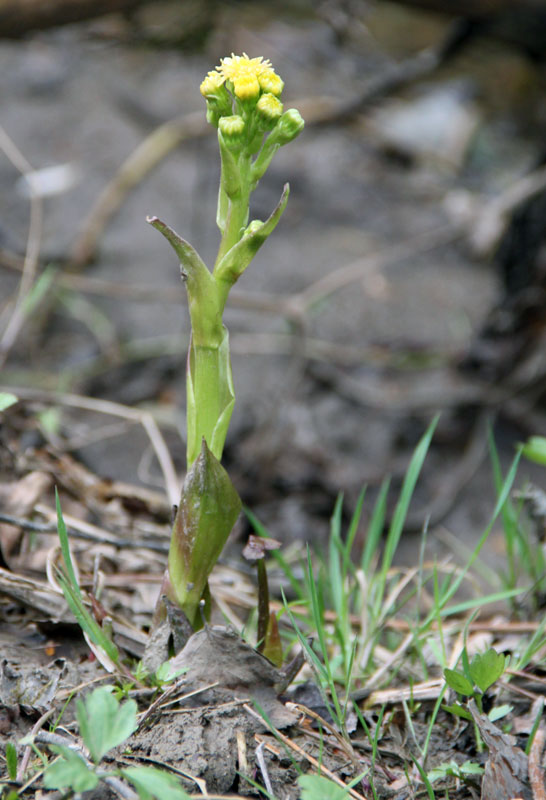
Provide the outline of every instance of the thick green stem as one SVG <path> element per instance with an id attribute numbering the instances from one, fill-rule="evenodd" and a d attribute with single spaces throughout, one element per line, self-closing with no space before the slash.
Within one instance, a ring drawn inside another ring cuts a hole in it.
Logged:
<path id="1" fill-rule="evenodd" d="M 239 156 L 238 162 L 240 178 L 239 190 L 229 198 L 229 205 L 215 266 L 219 263 L 230 249 L 240 240 L 242 233 L 248 222 L 249 212 L 249 202 L 251 190 L 250 183 L 250 174 L 251 162 L 249 154 L 243 153 Z"/>
<path id="2" fill-rule="evenodd" d="M 187 458 L 188 470 L 192 466 L 201 451 L 203 438 L 213 455 L 220 461 L 235 399 L 234 395 L 229 352 L 229 341 L 227 331 L 224 327 L 222 341 L 218 347 L 203 346 L 191 341 L 188 356 L 186 389 L 187 393 Z"/>

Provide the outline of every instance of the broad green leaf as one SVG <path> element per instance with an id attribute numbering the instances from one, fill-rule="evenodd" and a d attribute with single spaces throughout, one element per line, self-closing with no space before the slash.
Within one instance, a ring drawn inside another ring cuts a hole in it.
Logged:
<path id="1" fill-rule="evenodd" d="M 484 653 L 474 655 L 469 667 L 471 678 L 483 694 L 503 673 L 505 668 L 506 660 L 504 654 L 498 654 L 492 647 Z"/>
<path id="2" fill-rule="evenodd" d="M 180 503 L 174 524 L 168 562 L 170 579 L 176 601 L 184 611 L 195 630 L 202 627 L 198 610 L 200 601 L 206 588 L 209 575 L 217 561 L 241 509 L 241 501 L 227 473 L 203 440 L 200 454 L 187 475 L 182 490 Z"/>
<path id="3" fill-rule="evenodd" d="M 138 793 L 141 800 L 152 800 L 152 798 L 157 798 L 157 800 L 190 800 L 190 796 L 182 789 L 177 778 L 173 775 L 155 768 L 146 766 L 139 767 L 127 767 L 122 770 L 122 775 L 134 786 Z"/>
<path id="4" fill-rule="evenodd" d="M 324 776 L 312 775 L 303 775 L 298 778 L 298 782 L 302 790 L 301 796 L 301 800 L 348 800 L 349 796 L 349 792 Z"/>
<path id="5" fill-rule="evenodd" d="M 52 751 L 61 755 L 60 759 L 46 768 L 44 775 L 44 786 L 49 789 L 57 789 L 70 788 L 75 792 L 81 792 L 93 789 L 97 786 L 99 780 L 96 774 L 87 765 L 81 756 L 63 745 L 49 745 Z"/>
<path id="6" fill-rule="evenodd" d="M 18 398 L 14 394 L 5 392 L 0 392 L 0 412 L 1 412 L 18 402 Z"/>
<path id="7" fill-rule="evenodd" d="M 461 673 L 453 669 L 445 668 L 444 671 L 444 677 L 448 685 L 458 693 L 465 696 L 472 696 L 474 688 L 471 682 Z"/>
<path id="8" fill-rule="evenodd" d="M 110 687 L 100 687 L 87 696 L 84 703 L 79 699 L 76 704 L 76 714 L 80 728 L 80 732 L 94 762 L 99 763 L 103 756 L 111 749 L 117 746 L 127 739 L 137 729 L 137 703 L 133 700 L 128 700 L 121 705 L 113 695 Z"/>

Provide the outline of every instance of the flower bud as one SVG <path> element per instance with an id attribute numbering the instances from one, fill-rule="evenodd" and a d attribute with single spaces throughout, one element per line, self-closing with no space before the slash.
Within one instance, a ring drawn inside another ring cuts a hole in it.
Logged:
<path id="1" fill-rule="evenodd" d="M 261 230 L 264 226 L 264 222 L 260 220 L 256 219 L 251 221 L 247 227 L 244 232 L 244 236 L 249 236 L 254 234 Z"/>
<path id="2" fill-rule="evenodd" d="M 270 69 L 261 73 L 258 78 L 260 86 L 263 92 L 266 92 L 278 97 L 282 92 L 284 85 L 283 80 L 275 73 L 273 69 Z"/>
<path id="3" fill-rule="evenodd" d="M 219 72 L 215 71 L 209 71 L 200 86 L 200 93 L 206 98 L 216 97 L 220 91 L 224 88 L 224 82 L 225 80 Z"/>
<path id="4" fill-rule="evenodd" d="M 297 109 L 292 108 L 287 110 L 281 117 L 273 133 L 275 140 L 279 145 L 283 145 L 291 141 L 298 136 L 304 127 L 304 121 Z"/>
<path id="5" fill-rule="evenodd" d="M 256 106 L 256 110 L 263 128 L 271 130 L 283 114 L 283 104 L 271 93 L 263 93 Z"/>
<path id="6" fill-rule="evenodd" d="M 237 149 L 241 147 L 245 140 L 246 130 L 245 123 L 242 117 L 238 115 L 222 116 L 218 123 L 219 130 L 228 149 Z"/>

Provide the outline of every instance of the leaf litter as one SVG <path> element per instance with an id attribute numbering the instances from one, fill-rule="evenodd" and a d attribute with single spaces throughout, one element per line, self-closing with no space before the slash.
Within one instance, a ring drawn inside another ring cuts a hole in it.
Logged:
<path id="1" fill-rule="evenodd" d="M 390 651 L 377 644 L 374 652 L 376 667 L 390 677 L 386 686 L 371 675 L 363 685 L 353 687 L 349 700 L 357 705 L 345 737 L 331 714 L 328 699 L 311 663 L 305 664 L 295 686 L 290 685 L 294 675 L 278 670 L 231 626 L 213 624 L 192 635 L 168 664 L 177 677 L 160 692 L 145 687 L 138 675 L 133 685 L 120 675 L 123 692 L 139 701 L 139 727 L 120 748 L 106 753 L 106 763 L 159 765 L 176 773 L 189 793 L 206 786 L 208 793 L 256 796 L 259 785 L 271 787 L 274 797 L 299 798 L 298 775 L 318 773 L 331 778 L 352 797 L 369 797 L 373 787 L 378 797 L 405 797 L 423 783 L 415 764 L 426 754 L 427 769 L 444 764 L 451 797 L 540 798 L 530 780 L 531 753 L 536 766 L 537 750 L 524 751 L 534 726 L 538 747 L 544 727 L 535 703 L 545 690 L 540 671 L 533 668 L 543 650 L 531 657 L 523 670 L 501 677 L 502 665 L 493 653 L 521 653 L 522 636 L 540 636 L 540 622 L 511 620 L 502 615 L 467 623 L 466 652 L 491 652 L 483 662 L 472 660 L 476 688 L 487 690 L 490 665 L 494 686 L 483 694 L 489 705 L 510 704 L 501 729 L 470 701 L 468 707 L 474 723 L 447 713 L 439 707 L 442 695 L 447 706 L 449 691 L 440 675 L 422 681 L 412 658 L 397 662 Z M 146 624 L 160 583 L 169 534 L 165 505 L 143 493 L 138 504 L 126 500 L 133 495 L 126 485 L 116 498 L 116 484 L 102 481 L 64 454 L 56 458 L 50 446 L 21 455 L 1 490 L 10 497 L 8 546 L 2 553 L 7 567 L 0 568 L 0 612 L 3 621 L 0 690 L 0 736 L 23 758 L 22 737 L 33 730 L 37 747 L 47 748 L 50 719 L 60 719 L 60 729 L 72 738 L 78 731 L 73 698 L 88 696 L 92 686 L 110 680 L 87 648 L 55 581 L 45 577 L 58 546 L 53 520 L 52 485 L 59 486 L 70 524 L 70 544 L 84 594 L 93 600 L 91 611 L 97 616 L 99 606 L 111 621 L 118 647 L 135 662 L 144 654 Z M 224 565 L 213 577 L 212 591 L 220 607 L 229 610 L 240 631 L 255 600 L 252 579 Z M 430 625 L 429 640 L 431 669 L 441 639 L 447 662 L 455 667 L 463 647 L 463 619 Z M 18 448 L 16 428 L 6 414 L 3 432 L 12 452 Z M 405 636 L 403 620 L 385 616 L 384 623 L 391 636 Z M 89 797 L 113 796 L 111 787 L 97 786 Z M 88 492 L 74 492 L 75 475 L 84 476 Z M 271 547 L 255 537 L 261 558 Z M 350 623 L 356 637 L 363 619 L 352 617 Z M 507 728 L 520 731 L 517 738 L 502 732 Z"/>

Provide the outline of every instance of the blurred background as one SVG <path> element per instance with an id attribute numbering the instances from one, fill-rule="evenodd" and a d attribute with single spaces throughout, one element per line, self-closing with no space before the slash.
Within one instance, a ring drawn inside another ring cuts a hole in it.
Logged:
<path id="1" fill-rule="evenodd" d="M 231 336 L 236 405 L 224 461 L 244 501 L 281 541 L 322 541 L 337 494 L 344 491 L 348 515 L 365 483 L 372 499 L 387 473 L 398 487 L 414 447 L 437 411 L 442 414 L 407 526 L 418 534 L 427 520 L 435 553 L 476 542 L 496 502 L 486 434 L 491 426 L 505 469 L 517 442 L 545 432 L 546 150 L 546 3 L 541 0 L 412 1 L 300 0 L 270 3 L 174 0 L 0 0 L 1 127 L 0 132 L 0 382 L 30 403 L 17 424 L 19 452 L 45 445 L 76 460 L 98 477 L 163 491 L 163 479 L 144 428 L 122 413 L 112 416 L 99 400 L 150 411 L 159 424 L 180 477 L 184 469 L 184 365 L 190 324 L 177 264 L 170 249 L 144 219 L 157 214 L 191 242 L 210 265 L 219 246 L 215 219 L 219 166 L 215 133 L 207 124 L 199 85 L 205 74 L 231 52 L 268 57 L 285 82 L 284 106 L 297 105 L 308 123 L 301 137 L 279 152 L 253 198 L 252 218 L 266 219 L 288 180 L 292 190 L 285 217 L 234 291 L 225 318 Z M 40 421 L 30 437 L 25 422 L 30 408 Z M 416 562 L 415 538 L 407 536 L 407 559 Z M 15 455 L 3 453 L 2 468 L 9 469 Z"/>

